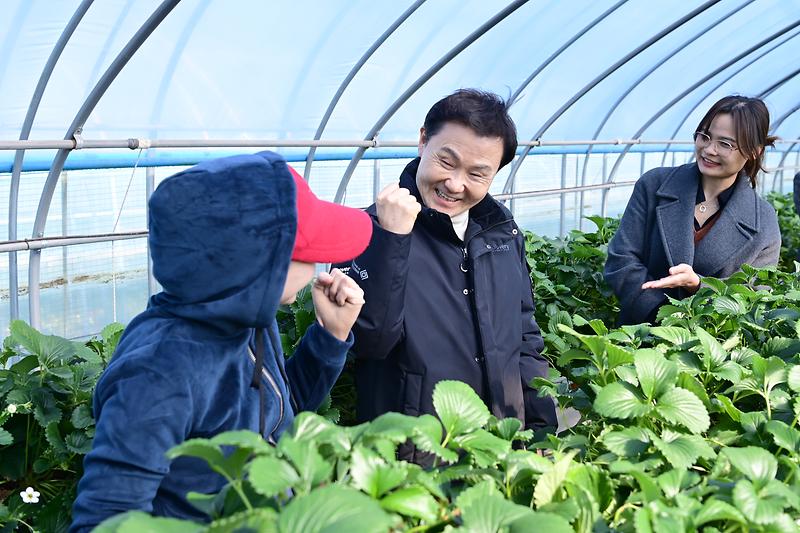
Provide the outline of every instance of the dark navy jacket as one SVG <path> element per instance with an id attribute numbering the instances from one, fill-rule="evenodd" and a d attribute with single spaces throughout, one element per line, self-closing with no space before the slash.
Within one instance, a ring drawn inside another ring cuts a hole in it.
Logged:
<path id="1" fill-rule="evenodd" d="M 308 331 L 294 356 L 284 364 L 275 319 L 295 239 L 296 219 L 294 181 L 280 156 L 266 152 L 205 162 L 163 181 L 149 202 L 149 241 L 155 277 L 164 287 L 126 329 L 110 365 L 97 384 L 94 396 L 94 414 L 98 423 L 92 451 L 86 456 L 74 511 L 72 531 L 85 531 L 114 514 L 137 509 L 158 515 L 202 519 L 207 518 L 184 500 L 187 492 L 215 493 L 221 489 L 225 481 L 196 458 L 180 458 L 169 462 L 164 452 L 189 438 L 208 437 L 227 430 L 259 430 L 259 393 L 251 384 L 255 368 L 252 354 L 255 328 L 265 328 L 267 341 L 262 379 L 265 390 L 265 436 L 273 441 L 291 424 L 295 411 L 318 408 L 339 375 L 352 340 L 341 342 L 315 323 Z"/>
<path id="2" fill-rule="evenodd" d="M 433 413 L 432 392 L 436 383 L 447 378 L 467 382 L 479 393 L 498 417 L 519 417 L 529 428 L 555 424 L 554 406 L 550 399 L 539 399 L 527 384 L 534 376 L 547 376 L 547 362 L 540 354 L 543 347 L 540 331 L 533 317 L 534 308 L 530 280 L 524 253 L 524 238 L 507 210 L 488 195 L 471 210 L 464 243 L 455 235 L 449 216 L 424 206 L 410 235 L 397 235 L 378 226 L 375 205 L 367 209 L 374 221 L 372 241 L 366 251 L 351 263 L 348 274 L 362 286 L 367 301 L 354 327 L 358 418 L 366 421 L 391 410 L 411 415 Z M 400 179 L 400 186 L 409 189 L 421 203 L 415 177 L 419 162 L 417 158 L 407 166 Z"/>

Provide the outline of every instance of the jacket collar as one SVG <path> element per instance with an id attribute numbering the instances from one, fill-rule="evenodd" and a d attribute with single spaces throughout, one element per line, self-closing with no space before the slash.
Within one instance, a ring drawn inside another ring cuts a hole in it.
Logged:
<path id="1" fill-rule="evenodd" d="M 694 269 L 699 272 L 715 273 L 723 267 L 732 255 L 742 248 L 760 229 L 758 198 L 746 176 L 740 176 L 734 184 L 732 194 L 715 224 L 695 249 L 693 229 L 694 210 L 697 188 L 701 175 L 695 162 L 674 168 L 656 192 L 657 202 L 656 212 L 658 224 L 667 258 L 671 266 L 683 263 L 694 265 Z M 720 248 L 713 243 L 725 242 L 724 253 L 720 253 Z"/>
<path id="2" fill-rule="evenodd" d="M 425 205 L 416 183 L 416 176 L 421 158 L 417 157 L 406 166 L 401 174 L 399 183 L 401 187 L 408 189 L 422 206 L 421 212 L 418 219 L 430 224 L 431 229 L 444 234 L 449 238 L 461 241 L 456 235 L 452 227 L 452 223 L 449 216 Z M 466 240 L 483 230 L 500 223 L 513 219 L 512 213 L 495 199 L 488 193 L 481 201 L 470 209 L 469 214 L 470 224 L 467 229 Z M 472 227 L 473 222 L 478 225 L 477 229 Z"/>

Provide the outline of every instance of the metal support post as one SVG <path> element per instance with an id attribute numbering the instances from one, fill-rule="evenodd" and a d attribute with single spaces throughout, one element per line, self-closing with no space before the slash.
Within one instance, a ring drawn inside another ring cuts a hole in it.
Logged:
<path id="1" fill-rule="evenodd" d="M 562 192 L 560 194 L 560 208 L 559 231 L 559 236 L 563 238 L 565 234 L 565 219 L 566 197 L 566 193 Z M 562 189 L 566 188 L 566 180 L 567 158 L 566 154 L 562 155 L 561 174 L 561 187 Z"/>
<path id="2" fill-rule="evenodd" d="M 380 159 L 375 159 L 373 163 L 373 203 L 377 202 L 377 197 L 381 189 L 381 176 Z"/>

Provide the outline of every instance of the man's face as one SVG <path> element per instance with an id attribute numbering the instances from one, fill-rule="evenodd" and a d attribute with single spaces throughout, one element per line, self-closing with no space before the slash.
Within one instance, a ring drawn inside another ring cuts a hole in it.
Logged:
<path id="1" fill-rule="evenodd" d="M 432 137 L 428 138 L 424 128 L 421 128 L 418 152 L 421 158 L 416 177 L 416 183 L 425 205 L 452 217 L 467 211 L 482 200 L 487 194 L 493 179 L 499 168 L 503 153 L 503 140 L 499 137 L 480 137 L 469 127 L 456 123 L 448 122 Z"/>

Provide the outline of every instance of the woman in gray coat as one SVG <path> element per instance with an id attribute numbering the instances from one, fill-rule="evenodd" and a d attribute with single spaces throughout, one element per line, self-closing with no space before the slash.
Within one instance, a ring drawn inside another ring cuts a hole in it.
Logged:
<path id="1" fill-rule="evenodd" d="M 757 266 L 776 265 L 779 257 L 781 239 L 775 210 L 755 192 L 757 172 L 763 170 L 764 146 L 772 146 L 776 138 L 769 135 L 769 112 L 760 99 L 738 96 L 728 96 L 715 103 L 702 119 L 694 135 L 696 162 L 672 168 L 657 168 L 647 172 L 638 180 L 622 218 L 619 229 L 609 245 L 604 276 L 621 302 L 620 324 L 631 324 L 654 321 L 658 310 L 668 297 L 683 298 L 698 291 L 702 276 L 725 278 L 740 269 L 742 264 Z"/>

